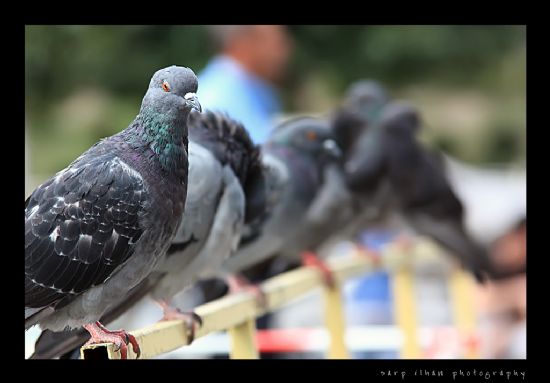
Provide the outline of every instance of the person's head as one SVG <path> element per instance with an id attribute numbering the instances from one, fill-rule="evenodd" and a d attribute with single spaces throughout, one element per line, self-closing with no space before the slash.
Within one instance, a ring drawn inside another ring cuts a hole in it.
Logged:
<path id="1" fill-rule="evenodd" d="M 213 36 L 221 52 L 235 59 L 249 71 L 270 82 L 276 82 L 280 81 L 284 74 L 287 63 L 290 55 L 292 43 L 285 26 L 277 25 L 221 25 L 212 27 Z"/>

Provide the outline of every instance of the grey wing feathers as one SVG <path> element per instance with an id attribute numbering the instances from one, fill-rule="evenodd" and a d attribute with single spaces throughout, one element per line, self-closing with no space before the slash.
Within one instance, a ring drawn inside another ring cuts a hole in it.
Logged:
<path id="1" fill-rule="evenodd" d="M 289 174 L 284 164 L 278 159 L 268 154 L 264 154 L 263 159 L 266 189 L 266 207 L 263 214 L 243 227 L 240 247 L 258 239 L 262 234 L 266 226 L 273 217 L 273 213 L 277 210 L 277 205 L 281 204 L 284 195 L 288 190 Z"/>
<path id="2" fill-rule="evenodd" d="M 189 242 L 194 235 L 196 240 L 200 242 L 206 237 L 208 228 L 211 222 L 211 217 L 220 197 L 222 170 L 221 164 L 217 161 L 209 151 L 190 140 L 189 145 L 189 172 L 187 198 L 185 208 L 185 218 L 182 222 L 173 241 L 173 244 L 179 244 Z"/>
<path id="3" fill-rule="evenodd" d="M 37 188 L 30 197 L 25 210 L 25 308 L 40 308 L 69 299 L 104 281 L 132 255 L 136 243 L 142 235 L 144 229 L 140 226 L 139 216 L 145 209 L 147 197 L 146 185 L 140 175 L 111 153 L 91 159 L 82 156 L 70 166 Z"/>
<path id="4" fill-rule="evenodd" d="M 201 252 L 218 264 L 213 267 L 217 268 L 231 253 L 235 252 L 239 243 L 244 222 L 245 196 L 239 181 L 229 166 L 225 166 L 223 174 L 224 186 L 224 191 L 220 200 L 218 206 L 208 238 Z"/>
<path id="5" fill-rule="evenodd" d="M 159 269 L 167 273 L 155 287 L 152 297 L 159 298 L 170 298 L 201 278 L 218 275 L 222 262 L 234 251 L 239 241 L 244 219 L 245 197 L 239 181 L 229 166 L 223 166 L 219 180 L 222 184 L 216 190 L 216 195 L 220 197 L 212 204 L 213 209 L 208 218 L 208 226 L 203 234 L 196 236 L 200 239 L 194 247 L 189 247 L 183 250 L 179 249 L 168 255 L 165 262 Z M 208 208 L 202 200 L 200 207 L 204 209 Z M 171 247 L 176 248 L 177 244 Z"/>

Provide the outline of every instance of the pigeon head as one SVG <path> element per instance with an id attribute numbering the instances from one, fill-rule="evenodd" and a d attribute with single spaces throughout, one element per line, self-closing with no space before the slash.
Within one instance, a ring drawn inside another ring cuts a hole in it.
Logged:
<path id="1" fill-rule="evenodd" d="M 152 77 L 147 92 L 142 103 L 142 112 L 151 111 L 171 115 L 175 117 L 180 116 L 186 116 L 192 108 L 200 112 L 203 111 L 196 95 L 198 87 L 198 82 L 197 78 L 192 70 L 188 68 L 176 66 L 172 66 L 158 70 Z"/>
<path id="2" fill-rule="evenodd" d="M 409 103 L 402 101 L 397 101 L 389 104 L 384 108 L 379 121 L 380 126 L 382 130 L 393 135 L 414 135 L 420 129 L 421 123 L 420 115 L 416 107 L 415 107 Z"/>
<path id="3" fill-rule="evenodd" d="M 268 143 L 274 145 L 280 145 L 289 147 L 320 160 L 338 160 L 341 156 L 341 150 L 328 123 L 324 120 L 310 117 L 300 117 L 286 121 L 278 126 L 274 131 Z"/>
<path id="4" fill-rule="evenodd" d="M 383 107 L 388 102 L 389 97 L 384 87 L 376 81 L 370 80 L 361 80 L 351 85 L 346 93 L 345 99 L 333 116 L 332 123 L 332 128 L 335 134 L 337 142 L 342 148 L 346 152 L 350 149 L 357 138 L 364 130 L 369 128 L 373 123 L 378 118 Z"/>
<path id="5" fill-rule="evenodd" d="M 372 114 L 379 110 L 382 105 L 386 103 L 389 99 L 386 89 L 378 82 L 371 80 L 362 80 L 352 84 L 346 93 L 346 97 L 344 101 L 345 107 L 354 111 L 355 111 L 366 118 L 372 117 Z"/>
<path id="6" fill-rule="evenodd" d="M 386 90 L 379 82 L 372 80 L 362 80 L 353 83 L 346 92 L 346 98 L 344 102 L 352 106 L 367 108 L 377 104 L 379 104 L 387 102 L 389 98 Z"/>
<path id="7" fill-rule="evenodd" d="M 152 150 L 156 156 L 149 158 L 156 158 L 164 170 L 171 174 L 175 174 L 183 180 L 187 175 L 187 158 L 188 136 L 187 120 L 191 109 L 202 110 L 195 93 L 198 87 L 198 81 L 192 70 L 184 67 L 171 66 L 158 71 L 153 75 L 146 93 L 143 99 L 140 112 L 131 125 L 121 135 L 135 147 L 144 150 Z"/>

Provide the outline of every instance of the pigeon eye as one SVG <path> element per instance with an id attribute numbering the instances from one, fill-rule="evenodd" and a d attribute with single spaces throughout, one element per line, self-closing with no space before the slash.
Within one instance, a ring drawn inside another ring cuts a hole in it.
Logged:
<path id="1" fill-rule="evenodd" d="M 307 131 L 306 136 L 308 140 L 313 141 L 317 139 L 317 134 L 313 131 Z"/>
<path id="2" fill-rule="evenodd" d="M 170 86 L 167 81 L 163 80 L 162 84 L 162 88 L 165 92 L 169 92 L 170 90 Z"/>

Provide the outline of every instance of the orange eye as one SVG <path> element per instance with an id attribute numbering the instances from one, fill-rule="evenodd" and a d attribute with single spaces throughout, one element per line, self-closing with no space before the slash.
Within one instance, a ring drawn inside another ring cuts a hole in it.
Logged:
<path id="1" fill-rule="evenodd" d="M 164 80 L 163 80 L 162 84 L 162 88 L 165 92 L 169 92 L 170 91 L 170 87 L 168 83 Z"/>
<path id="2" fill-rule="evenodd" d="M 312 141 L 316 140 L 317 136 L 317 134 L 313 131 L 307 131 L 306 135 L 308 139 L 308 140 Z"/>

